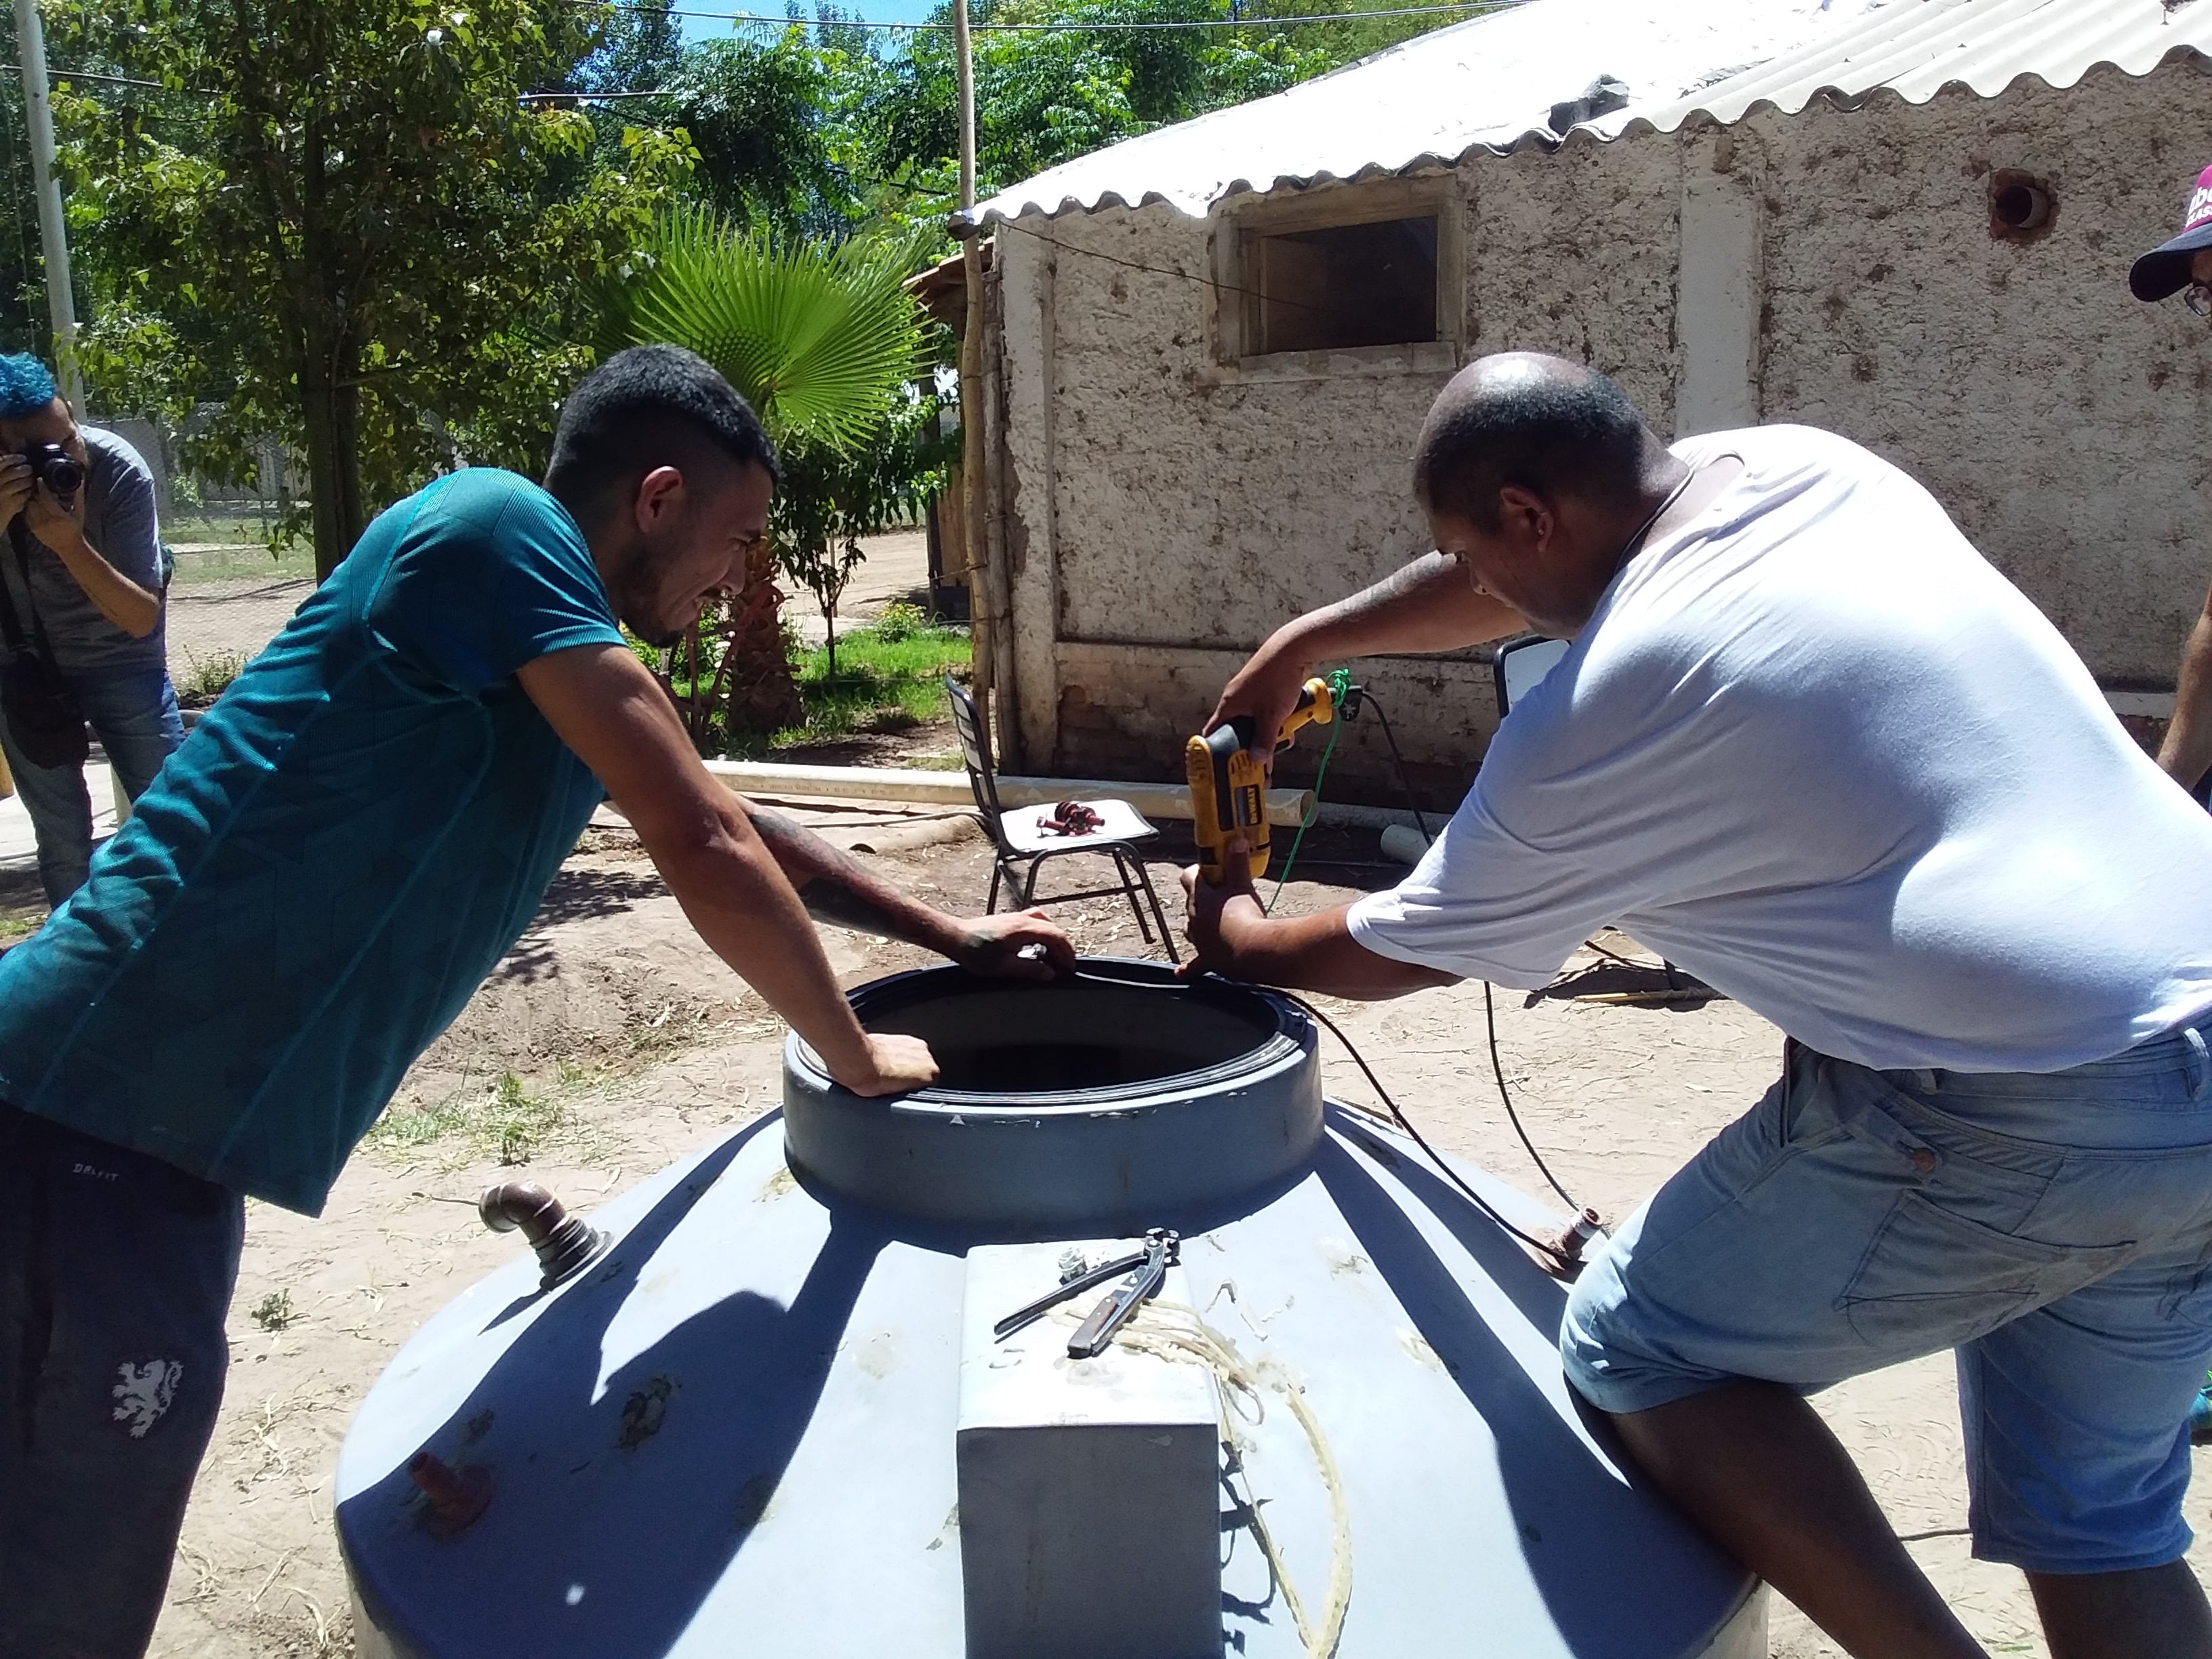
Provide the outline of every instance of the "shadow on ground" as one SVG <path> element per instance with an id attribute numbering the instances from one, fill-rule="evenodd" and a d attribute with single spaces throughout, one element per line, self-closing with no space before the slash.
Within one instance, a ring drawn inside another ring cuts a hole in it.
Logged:
<path id="1" fill-rule="evenodd" d="M 1723 994 L 1680 969 L 1667 966 L 1601 960 L 1588 967 L 1565 975 L 1526 996 L 1522 1007 L 1533 1007 L 1546 1000 L 1592 1000 L 1678 1012 L 1689 1012 L 1724 998 Z"/>
<path id="2" fill-rule="evenodd" d="M 657 873 L 650 870 L 580 866 L 573 863 L 564 866 L 549 888 L 538 912 L 492 976 L 493 980 L 534 982 L 555 972 L 557 951 L 551 934 L 563 925 L 623 915 L 645 901 L 667 896 L 668 890 Z"/>

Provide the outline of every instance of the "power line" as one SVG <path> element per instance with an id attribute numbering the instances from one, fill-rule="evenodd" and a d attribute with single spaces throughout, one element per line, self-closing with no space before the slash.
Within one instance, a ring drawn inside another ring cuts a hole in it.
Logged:
<path id="1" fill-rule="evenodd" d="M 520 100 L 527 103 L 566 100 L 599 100 L 621 99 L 665 98 L 684 95 L 673 89 L 648 89 L 643 90 L 559 91 L 532 92 L 519 94 Z"/>
<path id="2" fill-rule="evenodd" d="M 1456 0 L 1455 3 L 1429 4 L 1324 14 L 1206 19 L 1035 23 L 972 23 L 970 28 L 978 33 L 1110 33 L 1184 29 L 1271 29 L 1284 27 L 1504 9 L 1528 0 Z M 766 16 L 759 14 L 714 12 L 663 7 L 627 0 L 569 0 L 570 4 L 628 14 L 690 18 L 765 28 L 851 29 L 912 33 L 951 31 L 951 22 Z M 542 91 L 519 94 L 520 102 L 588 101 L 681 96 L 681 88 Z M 221 95 L 210 89 L 91 70 L 52 68 L 49 72 L 55 79 L 92 82 L 209 97 Z M 21 74 L 20 64 L 0 64 L 0 73 Z"/>
<path id="3" fill-rule="evenodd" d="M 1037 23 L 971 23 L 970 28 L 976 33 L 1085 33 L 1216 28 L 1265 29 L 1290 25 L 1337 22 L 1500 9 L 1526 0 L 1461 0 L 1461 3 L 1430 4 L 1339 13 L 1243 18 Z M 572 4 L 619 12 L 704 20 L 738 26 L 818 28 L 827 31 L 845 28 L 899 32 L 951 31 L 951 22 L 878 21 L 827 17 L 812 19 L 665 8 L 628 0 L 569 0 Z"/>
<path id="4" fill-rule="evenodd" d="M 1457 0 L 1456 3 L 1429 4 L 1337 13 L 1236 18 L 1037 23 L 972 23 L 974 32 L 1018 33 L 1108 33 L 1182 29 L 1270 29 L 1283 27 L 1503 9 L 1527 0 Z M 569 0 L 570 4 L 630 14 L 698 19 L 757 27 L 877 30 L 892 32 L 946 32 L 953 27 L 949 22 L 767 16 L 757 14 L 711 12 L 636 3 L 633 0 Z M 92 70 L 52 68 L 48 72 L 56 79 L 93 82 L 207 97 L 220 95 L 210 89 Z M 539 91 L 518 94 L 521 102 L 657 98 L 684 95 L 678 88 L 590 91 Z M 20 64 L 0 64 L 0 73 L 21 74 Z"/>
<path id="5" fill-rule="evenodd" d="M 70 70 L 50 66 L 48 72 L 52 78 L 60 80 L 86 80 L 160 90 L 185 92 L 207 95 L 200 88 L 173 87 L 161 82 L 86 70 Z M 0 64 L 0 71 L 19 75 L 22 72 L 20 64 Z"/>
<path id="6" fill-rule="evenodd" d="M 1334 308 L 1218 281 L 1212 276 L 1176 269 L 1149 264 L 1062 241 L 1009 217 L 1000 217 L 994 228 L 1015 231 L 1048 243 L 1056 254 L 1066 252 L 1147 274 L 1171 277 L 1214 289 L 1217 292 L 1251 297 L 1269 304 L 1317 312 L 1329 311 Z"/>

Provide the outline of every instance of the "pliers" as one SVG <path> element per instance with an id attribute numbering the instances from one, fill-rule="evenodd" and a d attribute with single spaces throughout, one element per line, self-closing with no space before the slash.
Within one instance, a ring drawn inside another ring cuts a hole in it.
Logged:
<path id="1" fill-rule="evenodd" d="M 1103 1352 L 1140 1303 L 1159 1293 L 1168 1267 L 1179 1262 L 1180 1236 L 1172 1230 L 1152 1229 L 1145 1236 L 1145 1249 L 1078 1274 L 994 1325 L 994 1340 L 1001 1340 L 1035 1322 L 1053 1308 L 1092 1287 L 1127 1273 L 1127 1278 L 1098 1304 L 1071 1338 L 1066 1350 L 1070 1358 L 1090 1358 Z"/>

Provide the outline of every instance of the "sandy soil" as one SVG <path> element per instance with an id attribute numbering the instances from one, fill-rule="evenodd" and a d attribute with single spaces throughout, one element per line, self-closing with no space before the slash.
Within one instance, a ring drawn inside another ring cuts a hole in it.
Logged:
<path id="1" fill-rule="evenodd" d="M 387 1125 L 425 1128 L 424 1113 L 446 1112 L 453 1127 L 412 1144 L 388 1126 L 354 1159 L 320 1220 L 254 1206 L 232 1328 L 234 1362 L 227 1407 L 197 1489 L 155 1651 L 165 1659 L 343 1654 L 351 1650 L 329 1504 L 334 1455 L 353 1408 L 411 1329 L 518 1246 L 478 1225 L 471 1200 L 484 1183 L 519 1173 L 496 1159 L 501 1133 L 528 1174 L 586 1209 L 775 1103 L 780 1028 L 696 941 L 625 832 L 595 830 L 564 871 L 537 922 L 447 1037 L 415 1068 Z M 1505 1068 L 1534 1135 L 1577 1195 L 1616 1218 L 1764 1090 L 1779 1058 L 1779 1034 L 1741 1007 L 1722 1000 L 1687 1008 L 1520 997 L 1500 995 L 1497 1024 Z M 1481 989 L 1459 987 L 1381 1006 L 1343 1008 L 1345 1023 L 1417 1121 L 1443 1145 L 1538 1191 L 1541 1182 L 1503 1118 L 1483 1048 Z M 1864 1379 L 1826 1395 L 1820 1406 L 1857 1455 L 1900 1533 L 1962 1527 L 1966 1500 L 1949 1365 L 1936 1358 Z M 1938 1535 L 1912 1547 L 1993 1653 L 2042 1654 L 2018 1576 L 1970 1561 L 1963 1538 Z M 982 846 L 972 841 L 883 856 L 896 878 L 951 909 L 979 908 L 988 872 Z M 1128 912 L 1092 902 L 1061 915 L 1086 950 L 1142 954 Z M 831 934 L 834 959 L 849 983 L 920 963 L 913 949 Z M 1837 1653 L 1787 1607 L 1776 1607 L 1772 1652 L 1793 1659 Z M 1364 1100 L 1366 1086 L 1333 1045 L 1326 1050 L 1331 1093 Z M 1349 888 L 1297 882 L 1285 903 L 1300 909 L 1335 902 Z M 1387 879 L 1384 870 L 1314 865 L 1310 873 L 1352 884 Z M 1316 855 L 1369 860 L 1372 848 L 1347 836 Z M 1169 842 L 1154 869 L 1164 888 L 1178 849 Z"/>
<path id="2" fill-rule="evenodd" d="M 312 579 L 270 574 L 175 582 L 168 591 L 166 635 L 173 679 L 188 680 L 195 665 L 229 656 L 241 661 L 260 652 L 314 590 Z"/>
<path id="3" fill-rule="evenodd" d="M 838 631 L 871 621 L 895 600 L 926 607 L 929 598 L 927 532 L 917 530 L 893 532 L 863 540 L 866 561 L 856 568 L 838 604 Z M 787 582 L 788 592 L 782 616 L 801 640 L 811 647 L 822 644 L 828 629 L 811 594 Z"/>

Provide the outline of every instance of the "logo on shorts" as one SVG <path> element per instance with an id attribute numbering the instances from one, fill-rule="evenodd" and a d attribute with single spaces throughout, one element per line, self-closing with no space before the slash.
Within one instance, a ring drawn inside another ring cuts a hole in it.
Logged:
<path id="1" fill-rule="evenodd" d="M 110 1391 L 116 1402 L 112 1420 L 127 1425 L 130 1437 L 143 1438 L 170 1408 L 183 1370 L 182 1362 L 157 1358 L 138 1365 L 126 1361 L 117 1367 L 120 1380 Z"/>

